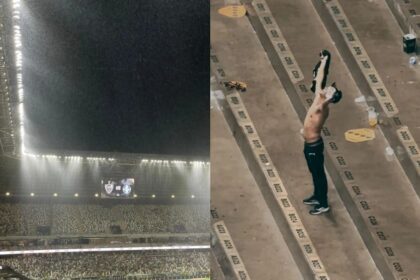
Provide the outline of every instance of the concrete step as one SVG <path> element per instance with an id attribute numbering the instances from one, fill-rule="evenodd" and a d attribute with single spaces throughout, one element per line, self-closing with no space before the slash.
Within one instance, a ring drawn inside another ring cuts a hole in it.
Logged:
<path id="1" fill-rule="evenodd" d="M 354 98 L 360 95 L 356 84 L 334 45 L 329 34 L 325 29 L 321 20 L 311 5 L 306 1 L 267 1 L 275 21 L 280 26 L 282 35 L 287 42 L 293 53 L 299 67 L 307 79 L 303 84 L 290 82 L 276 51 L 272 46 L 272 41 L 281 41 L 265 31 L 263 27 L 259 27 L 252 18 L 252 13 L 248 13 L 258 35 L 278 76 L 286 87 L 286 91 L 300 118 L 303 118 L 302 112 L 311 100 L 310 94 L 302 93 L 302 85 L 310 83 L 311 72 L 314 64 L 313 53 L 317 53 L 321 48 L 329 48 L 332 52 L 334 61 L 330 73 L 330 81 L 337 81 L 343 91 L 347 94 L 340 105 L 340 115 L 331 114 L 330 119 L 327 123 L 328 133 L 324 132 L 325 137 L 335 148 L 327 148 L 332 161 L 327 164 L 328 170 L 332 176 L 336 187 L 347 208 L 382 274 L 388 279 L 395 277 L 404 277 L 407 273 L 418 276 L 414 263 L 408 258 L 413 257 L 413 247 L 406 241 L 401 241 L 399 235 L 405 234 L 410 236 L 410 242 L 418 242 L 414 235 L 418 228 L 418 200 L 411 185 L 397 161 L 388 162 L 384 161 L 384 149 L 389 144 L 383 136 L 381 130 L 376 131 L 377 136 L 374 142 L 354 145 L 343 140 L 343 133 L 350 128 L 365 127 L 367 122 L 366 114 L 363 109 L 353 103 Z M 228 69 L 232 64 L 226 56 L 226 71 L 236 77 L 242 75 L 244 66 L 242 65 L 240 73 L 235 69 Z M 408 207 L 403 209 L 394 208 L 390 209 L 389 205 L 393 205 L 397 195 Z M 398 221 L 403 220 L 410 224 L 410 228 L 401 228 Z M 263 139 L 264 135 L 258 127 L 258 120 L 253 118 L 255 124 Z M 266 119 L 260 121 L 263 129 L 268 125 Z M 344 166 L 335 160 L 339 158 L 345 162 Z M 253 117 L 251 110 L 258 109 L 253 105 L 248 110 Z M 395 217 L 394 223 L 389 224 L 390 217 Z M 383 266 L 382 258 L 386 259 L 387 267 Z M 280 115 L 276 118 L 273 113 L 271 119 L 279 119 Z M 253 78 L 241 78 L 245 81 Z M 255 100 L 250 104 L 258 104 Z M 262 108 L 256 114 L 261 114 Z M 272 148 L 275 152 L 280 150 Z M 300 104 L 295 99 L 301 100 Z M 261 98 L 261 90 L 258 96 Z M 378 249 L 382 256 L 378 255 Z"/>
<path id="2" fill-rule="evenodd" d="M 250 23 L 246 18 L 231 20 L 212 12 L 212 45 L 217 54 L 217 58 L 223 65 L 224 73 L 227 79 L 245 81 L 248 85 L 246 93 L 240 95 L 258 133 L 270 156 L 290 197 L 290 201 L 299 215 L 331 279 L 380 279 L 381 277 L 369 253 L 347 211 L 330 181 L 330 200 L 333 207 L 333 213 L 320 217 L 312 217 L 307 214 L 308 208 L 301 204 L 301 200 L 312 192 L 311 182 L 302 153 L 303 141 L 298 134 L 301 124 L 288 96 L 263 48 Z M 216 1 L 211 5 L 215 7 L 223 4 Z M 321 48 L 317 48 L 312 52 L 316 55 Z M 277 61 L 276 65 L 282 66 L 281 61 Z M 311 68 L 314 63 L 312 54 Z M 344 252 L 337 256 L 337 252 Z M 274 209 L 271 215 L 275 215 Z"/>
<path id="3" fill-rule="evenodd" d="M 212 162 L 211 175 L 211 206 L 213 217 L 213 223 L 222 220 L 225 224 L 248 273 L 251 279 L 276 279 L 280 276 L 284 279 L 303 279 L 281 233 L 277 227 L 276 222 L 271 214 L 257 185 L 248 168 L 248 167 L 216 101 L 212 97 L 211 122 L 211 158 Z M 221 268 L 227 263 L 220 263 Z"/>

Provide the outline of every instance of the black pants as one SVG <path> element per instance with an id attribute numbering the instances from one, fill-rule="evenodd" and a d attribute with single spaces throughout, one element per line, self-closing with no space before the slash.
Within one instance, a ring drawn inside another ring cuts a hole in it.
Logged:
<path id="1" fill-rule="evenodd" d="M 314 188 L 314 192 L 313 196 L 319 201 L 321 206 L 328 206 L 327 197 L 328 188 L 326 176 L 324 168 L 324 144 L 322 138 L 312 143 L 305 143 L 304 148 L 304 153 L 307 163 L 309 170 L 312 175 Z"/>

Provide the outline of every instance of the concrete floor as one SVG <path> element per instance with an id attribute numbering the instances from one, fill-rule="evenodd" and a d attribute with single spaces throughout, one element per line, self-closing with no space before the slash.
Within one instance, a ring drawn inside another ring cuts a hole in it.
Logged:
<path id="1" fill-rule="evenodd" d="M 349 20 L 359 37 L 368 54 L 400 111 L 400 118 L 404 124 L 408 126 L 417 143 L 420 143 L 420 102 L 412 102 L 419 99 L 420 85 L 420 65 L 413 66 L 409 64 L 408 60 L 411 55 L 404 53 L 402 49 L 402 39 L 403 33 L 385 1 L 345 0 L 340 1 Z"/>
<path id="2" fill-rule="evenodd" d="M 333 208 L 332 213 L 321 217 L 314 217 L 307 214 L 309 208 L 301 204 L 301 200 L 312 192 L 311 180 L 302 153 L 303 141 L 298 134 L 301 124 L 287 96 L 247 18 L 232 20 L 221 16 L 214 11 L 222 5 L 223 1 L 212 1 L 211 34 L 211 43 L 224 67 L 227 74 L 231 79 L 243 81 L 248 84 L 248 91 L 242 95 L 243 100 L 262 140 L 267 149 L 285 184 L 289 194 L 302 219 L 331 279 L 377 279 L 381 278 L 367 250 L 343 204 L 330 181 L 330 202 Z M 305 45 L 307 49 L 311 49 L 307 55 L 307 62 L 305 70 L 308 77 L 313 66 L 317 52 L 322 48 Z M 352 113 L 359 125 L 367 120 L 362 116 L 362 108 L 357 108 L 358 114 Z M 283 2 L 282 9 L 294 6 Z M 337 115 L 332 112 L 331 119 L 338 121 Z M 240 225 L 247 221 L 238 219 L 236 223 Z M 212 193 L 216 195 L 219 190 L 212 187 Z M 216 174 L 212 175 L 212 181 L 218 178 Z M 288 12 L 296 16 L 296 11 Z M 347 74 L 342 80 L 349 79 Z M 212 162 L 212 169 L 216 168 Z M 292 19 L 282 19 L 287 21 Z"/>
<path id="3" fill-rule="evenodd" d="M 212 99 L 211 122 L 211 159 L 212 163 L 211 174 L 211 208 L 216 210 L 220 219 L 224 221 L 249 274 L 252 279 L 276 279 L 280 276 L 284 279 L 302 279 L 301 275 L 275 222 L 259 190 L 234 139 L 224 118 L 216 103 Z"/>
<path id="4" fill-rule="evenodd" d="M 370 30 L 368 24 L 358 32 L 354 30 L 351 20 L 348 20 L 348 27 L 356 33 L 374 33 L 375 38 L 382 36 L 380 40 L 376 41 L 377 46 L 371 46 L 368 51 L 363 47 L 365 53 L 356 59 L 349 48 L 347 43 L 334 20 L 330 9 L 325 6 L 322 2 L 312 0 L 317 12 L 340 53 L 357 85 L 363 94 L 371 94 L 372 90 L 367 81 L 366 73 L 377 75 L 379 80 L 385 80 L 395 76 L 388 76 L 384 77 L 379 73 L 375 63 L 368 58 L 371 53 L 388 58 L 380 60 L 386 65 L 381 65 L 379 70 L 386 66 L 392 71 L 400 71 L 393 73 L 396 77 L 405 77 L 411 79 L 406 70 L 418 72 L 418 66 L 414 66 L 399 64 L 396 60 L 401 59 L 400 55 L 407 58 L 409 57 L 396 48 L 399 44 L 396 40 L 394 45 L 384 45 L 382 41 L 389 37 L 390 34 L 394 33 L 396 39 L 401 37 L 397 33 L 401 32 L 396 25 L 396 22 L 385 3 L 380 1 L 369 1 L 369 3 L 375 2 L 384 4 L 374 8 L 375 11 L 380 10 L 384 15 L 390 25 L 386 25 L 384 34 L 380 36 L 383 21 L 376 16 L 375 21 L 378 25 L 379 33 Z M 398 138 L 396 131 L 402 126 L 408 125 L 408 128 L 414 135 L 419 127 L 418 122 L 415 116 L 418 110 L 416 109 L 417 103 L 410 101 L 407 105 L 403 104 L 403 110 L 392 118 L 388 119 L 383 119 L 381 126 L 381 130 L 385 135 L 391 147 L 397 152 L 399 161 L 415 189 L 420 198 L 420 167 L 417 162 L 420 157 L 410 159 L 409 155 L 416 152 L 410 149 L 406 155 L 402 146 L 404 146 Z M 397 103 L 395 106 L 398 110 L 402 100 L 400 94 L 410 90 L 406 85 L 416 85 L 416 79 L 412 80 L 406 80 L 402 79 L 398 81 L 394 79 L 393 87 L 402 90 L 396 94 L 396 100 L 392 94 L 388 93 L 393 102 Z M 339 5 L 340 13 L 340 17 L 345 15 L 346 13 L 338 0 L 333 0 L 328 7 L 335 5 Z M 366 17 L 362 22 L 370 19 L 371 15 L 369 7 L 360 3 L 358 4 L 367 10 Z M 351 12 L 352 17 L 356 13 L 354 20 L 358 24 L 363 12 L 359 11 L 357 12 Z M 379 104 L 376 98 L 372 98 L 369 102 L 369 106 L 374 106 L 378 108 Z M 360 63 L 367 59 L 371 65 L 370 70 Z M 366 45 L 357 35 L 356 45 Z M 384 81 L 383 86 L 388 92 L 390 84 Z M 384 115 L 381 108 L 381 120 Z M 407 70 L 401 69 L 402 65 Z M 388 64 L 391 59 L 394 62 Z M 393 52 L 388 50 L 393 48 Z M 372 97 L 368 95 L 368 100 Z M 413 136 L 413 141 L 417 138 Z M 380 86 L 381 82 L 376 86 Z M 397 84 L 401 82 L 401 86 Z"/>
<path id="5" fill-rule="evenodd" d="M 337 142 L 360 186 L 365 197 L 369 202 L 372 210 L 384 231 L 391 237 L 396 251 L 407 271 L 414 276 L 420 276 L 419 257 L 416 250 L 420 245 L 420 239 L 416 234 L 420 230 L 419 201 L 412 187 L 402 171 L 396 161 L 387 162 L 383 153 L 387 142 L 378 130 L 377 138 L 371 142 L 355 144 L 347 142 L 342 137 L 344 132 L 349 128 L 366 127 L 366 113 L 352 101 L 358 96 L 359 92 L 346 67 L 340 59 L 332 41 L 310 3 L 303 0 L 290 1 L 282 0 L 269 0 L 267 1 L 293 52 L 303 72 L 308 79 L 314 62 L 313 53 L 323 47 L 332 50 L 333 58 L 330 81 L 336 81 L 345 94 L 343 102 L 337 106 L 337 111 L 331 113 L 327 125 L 333 129 L 333 133 L 337 136 Z M 302 44 L 302 38 L 304 39 L 311 44 Z"/>

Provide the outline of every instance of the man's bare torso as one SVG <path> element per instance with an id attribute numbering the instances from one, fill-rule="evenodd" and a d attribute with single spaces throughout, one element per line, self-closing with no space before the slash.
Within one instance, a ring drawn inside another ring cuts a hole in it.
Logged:
<path id="1" fill-rule="evenodd" d="M 325 74 L 325 69 L 327 58 L 322 56 L 319 69 L 317 74 L 315 78 L 316 82 L 315 97 L 313 103 L 309 109 L 306 116 L 304 121 L 303 134 L 304 139 L 308 143 L 317 141 L 320 137 L 321 130 L 329 114 L 328 102 L 326 99 L 326 92 L 321 88 L 321 84 Z"/>
<path id="2" fill-rule="evenodd" d="M 311 106 L 308 111 L 304 121 L 303 134 L 305 141 L 309 143 L 314 142 L 320 138 L 321 130 L 329 114 L 329 110 L 328 106 L 322 105 L 326 98 L 322 96 L 324 95 L 317 94 L 312 105 Z"/>

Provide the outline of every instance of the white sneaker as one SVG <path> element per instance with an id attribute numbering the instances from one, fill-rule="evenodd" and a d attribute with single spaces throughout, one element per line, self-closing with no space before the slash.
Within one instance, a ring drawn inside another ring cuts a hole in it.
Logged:
<path id="1" fill-rule="evenodd" d="M 312 215 L 317 215 L 328 212 L 329 210 L 330 212 L 330 207 L 328 206 L 324 207 L 320 206 L 316 206 L 311 210 L 308 212 Z"/>

